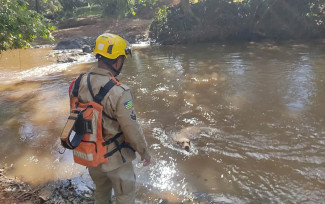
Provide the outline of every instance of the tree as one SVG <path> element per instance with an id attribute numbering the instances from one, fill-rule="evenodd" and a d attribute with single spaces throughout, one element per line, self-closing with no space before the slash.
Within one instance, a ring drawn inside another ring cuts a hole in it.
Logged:
<path id="1" fill-rule="evenodd" d="M 35 12 L 27 9 L 27 3 L 22 0 L 0 0 L 0 52 L 4 50 L 17 48 L 30 47 L 30 43 L 37 37 L 41 37 L 49 39 L 53 39 L 51 32 L 54 28 L 48 23 L 46 21 L 42 15 Z"/>
<path id="2" fill-rule="evenodd" d="M 36 12 L 40 13 L 40 9 L 39 0 L 35 0 L 35 4 Z"/>
<path id="3" fill-rule="evenodd" d="M 62 6 L 64 11 L 67 11 L 72 12 L 72 10 L 78 7 L 87 6 L 89 2 L 91 2 L 94 0 L 88 1 L 90 0 L 58 0 Z"/>
<path id="4" fill-rule="evenodd" d="M 60 4 L 59 0 L 26 0 L 27 4 L 28 2 L 27 8 L 31 10 L 35 10 L 36 12 L 41 14 L 45 16 L 53 16 L 54 14 L 62 9 L 61 2 Z"/>
<path id="5" fill-rule="evenodd" d="M 94 2 L 95 3 L 101 5 L 103 9 L 103 16 L 124 16 L 127 11 L 128 11 L 129 7 L 129 0 L 93 0 Z"/>

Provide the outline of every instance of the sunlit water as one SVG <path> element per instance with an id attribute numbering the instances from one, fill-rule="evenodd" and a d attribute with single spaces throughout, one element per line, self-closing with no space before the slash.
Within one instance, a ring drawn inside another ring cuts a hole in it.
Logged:
<path id="1" fill-rule="evenodd" d="M 139 161 L 135 161 L 138 186 L 137 199 L 154 203 L 164 202 L 177 203 L 181 202 L 196 203 L 322 203 L 325 197 L 325 43 L 320 41 L 313 43 L 293 43 L 281 44 L 255 43 L 227 45 L 213 44 L 149 47 L 135 50 L 132 58 L 128 58 L 120 80 L 132 87 L 137 114 L 146 135 L 153 158 L 152 164 L 148 167 L 143 167 Z M 71 80 L 83 71 L 87 71 L 92 66 L 94 59 L 91 55 L 81 56 L 78 62 L 67 64 L 57 64 L 49 56 L 50 50 L 20 50 L 20 61 L 9 59 L 7 53 L 2 54 L 0 61 L 0 102 L 1 106 L 0 129 L 1 133 L 0 154 L 2 166 L 7 166 L 9 175 L 18 176 L 29 182 L 39 183 L 62 178 L 73 178 L 78 183 L 92 184 L 83 167 L 73 164 L 71 152 L 67 150 L 63 155 L 59 154 L 60 148 L 58 139 L 69 111 L 67 89 Z M 170 138 L 183 128 L 192 126 L 209 129 L 191 137 L 191 152 L 183 150 Z M 18 55 L 19 51 L 11 51 L 14 55 Z M 78 175 L 83 175 L 82 180 L 78 179 Z M 38 55 L 36 59 L 28 56 Z"/>

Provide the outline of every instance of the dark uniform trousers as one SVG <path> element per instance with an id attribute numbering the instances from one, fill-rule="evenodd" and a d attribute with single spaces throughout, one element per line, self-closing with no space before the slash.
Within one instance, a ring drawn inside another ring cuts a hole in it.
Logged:
<path id="1" fill-rule="evenodd" d="M 114 192 L 116 197 L 116 204 L 131 204 L 135 203 L 135 176 L 133 166 L 130 161 L 119 168 L 112 171 L 106 172 L 102 172 L 101 168 L 95 167 L 89 167 L 89 172 L 91 177 L 96 185 L 95 198 L 97 204 L 106 204 L 111 203 L 112 188 L 114 188 Z"/>

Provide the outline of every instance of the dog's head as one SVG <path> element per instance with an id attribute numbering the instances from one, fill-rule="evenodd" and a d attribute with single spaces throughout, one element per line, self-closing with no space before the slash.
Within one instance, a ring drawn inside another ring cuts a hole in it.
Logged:
<path id="1" fill-rule="evenodd" d="M 179 138 L 181 139 L 177 140 L 177 144 L 187 151 L 189 152 L 190 150 L 190 140 L 186 138 Z"/>

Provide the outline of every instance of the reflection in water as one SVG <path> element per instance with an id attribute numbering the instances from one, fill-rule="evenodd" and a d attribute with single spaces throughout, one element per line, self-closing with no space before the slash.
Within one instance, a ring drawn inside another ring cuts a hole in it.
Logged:
<path id="1" fill-rule="evenodd" d="M 243 51 L 235 46 L 223 47 L 219 49 L 214 47 L 215 54 L 207 56 L 203 47 L 192 49 L 161 47 L 150 60 L 151 50 L 143 50 L 140 55 L 147 56 L 142 63 L 137 61 L 137 66 L 148 67 L 147 72 L 141 72 L 142 77 L 132 78 L 137 72 L 132 70 L 125 73 L 124 80 L 133 84 L 138 103 L 137 109 L 145 121 L 154 118 L 156 123 L 150 123 L 154 140 L 151 148 L 158 158 L 163 154 L 171 155 L 177 162 L 176 168 L 184 177 L 193 200 L 197 199 L 208 202 L 216 202 L 223 194 L 230 203 L 253 202 L 267 203 L 271 202 L 302 201 L 319 202 L 325 194 L 325 181 L 319 173 L 323 171 L 324 159 L 324 114 L 307 112 L 311 109 L 292 109 L 292 104 L 288 106 L 288 101 L 318 107 L 325 97 L 323 89 L 315 86 L 313 74 L 318 72 L 318 80 L 324 80 L 325 76 L 320 73 L 321 66 L 315 66 L 312 58 L 300 58 L 303 47 L 291 49 L 290 46 L 250 44 Z M 194 149 L 189 153 L 183 152 L 171 143 L 170 135 L 179 130 L 179 128 L 193 125 L 208 126 L 222 131 L 213 135 L 200 135 L 193 139 Z M 307 51 L 312 55 L 324 57 L 324 52 L 316 49 Z M 180 63 L 185 71 L 177 71 Z M 297 56 L 301 59 L 298 67 L 296 62 Z M 151 83 L 143 78 L 155 81 Z M 312 97 L 316 92 L 318 97 Z M 177 180 L 175 175 L 173 181 Z M 210 192 L 205 194 L 199 192 Z M 317 101 L 310 101 L 317 98 Z"/>
<path id="2" fill-rule="evenodd" d="M 8 174 L 10 176 L 16 176 L 21 178 L 29 183 L 38 184 L 59 179 L 67 179 L 82 175 L 85 170 L 85 168 L 79 165 L 75 165 L 72 160 L 68 160 L 63 158 L 57 158 L 49 152 L 43 150 L 42 152 L 30 150 L 28 150 L 15 159 L 13 166 L 9 169 Z"/>
<path id="3" fill-rule="evenodd" d="M 0 77 L 4 73 L 10 73 L 13 71 L 18 71 L 18 72 L 31 69 L 31 68 L 47 66 L 52 64 L 55 60 L 55 58 L 54 57 L 50 57 L 49 54 L 51 52 L 52 48 L 47 48 L 43 49 L 29 49 L 21 50 L 23 49 L 9 50 L 1 53 L 0 56 L 0 62 L 1 72 Z M 4 71 L 8 71 L 9 72 L 4 72 Z"/>
<path id="4" fill-rule="evenodd" d="M 290 81 L 289 86 L 288 95 L 284 97 L 288 102 L 287 106 L 290 108 L 294 108 L 300 110 L 304 109 L 311 102 L 309 100 L 311 96 L 312 98 L 314 87 L 314 75 L 311 64 L 310 66 L 309 63 L 309 57 L 305 55 L 305 52 L 304 55 L 299 58 L 298 64 L 293 64 L 293 70 L 288 73 L 288 77 L 289 77 L 288 81 Z"/>
<path id="5" fill-rule="evenodd" d="M 325 99 L 324 44 L 299 46 L 287 44 L 275 45 L 268 43 L 251 43 L 238 45 L 217 45 L 165 46 L 139 49 L 134 51 L 134 57 L 127 60 L 121 80 L 132 87 L 136 110 L 144 128 L 153 158 L 153 164 L 148 167 L 142 167 L 141 162 L 135 161 L 138 185 L 137 199 L 155 203 L 168 201 L 172 203 L 186 202 L 193 203 L 322 203 L 325 196 L 325 114 Z M 61 67 L 57 65 L 32 65 L 22 70 L 13 67 L 12 76 L 0 62 L 0 77 L 6 82 L 0 82 L 0 124 L 1 138 L 0 149 L 1 165 L 11 166 L 10 175 L 23 177 L 27 181 L 43 182 L 53 179 L 78 177 L 86 169 L 73 164 L 71 152 L 67 151 L 62 155 L 58 154 L 59 144 L 58 139 L 68 113 L 68 100 L 67 91 L 70 81 L 82 71 L 87 71 L 93 64 L 86 64 Z M 190 138 L 192 151 L 188 152 L 175 145 L 171 138 L 177 131 L 190 126 L 195 126 L 212 128 L 210 132 L 202 132 Z M 19 76 L 25 76 L 18 80 Z"/>
<path id="6" fill-rule="evenodd" d="M 149 175 L 149 181 L 152 185 L 152 187 L 157 188 L 160 190 L 165 191 L 163 190 L 171 191 L 175 190 L 175 184 L 172 179 L 175 177 L 176 171 L 175 161 L 172 160 L 168 162 L 164 160 L 160 160 L 153 164 L 151 168 L 150 166 Z"/>

